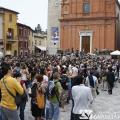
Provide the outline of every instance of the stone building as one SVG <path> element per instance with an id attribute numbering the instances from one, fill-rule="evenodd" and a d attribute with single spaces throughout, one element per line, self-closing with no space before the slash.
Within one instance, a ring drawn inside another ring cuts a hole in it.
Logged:
<path id="1" fill-rule="evenodd" d="M 47 41 L 48 50 L 50 54 L 55 54 L 60 47 L 60 25 L 59 18 L 60 20 L 61 8 L 60 10 L 61 6 L 61 2 L 60 1 L 62 0 L 48 0 L 48 24 L 47 33 L 47 37 L 48 43 Z"/>
<path id="2" fill-rule="evenodd" d="M 17 22 L 18 32 L 18 55 L 24 55 L 22 56 L 32 54 L 32 46 L 33 36 L 32 38 L 33 34 L 33 30 L 28 26 L 24 24 L 18 23 Z"/>
<path id="3" fill-rule="evenodd" d="M 3 46 L 3 51 L 5 55 L 16 55 L 14 56 L 18 55 L 18 44 L 17 29 L 17 22 L 18 16 L 17 16 L 19 13 L 15 11 L 2 7 L 0 7 L 0 27 L 1 25 L 1 21 L 2 23 L 2 28 L 0 28 L 2 31 L 0 31 L 0 34 L 2 34 L 2 39 L 0 38 L 2 40 L 1 43 L 4 47 Z"/>
<path id="4" fill-rule="evenodd" d="M 33 49 L 35 54 L 39 53 L 38 54 L 41 52 L 46 52 L 47 50 L 47 33 L 43 31 L 42 30 L 40 25 L 39 23 L 35 29 L 34 33 L 33 34 L 33 39 L 34 37 L 33 42 Z"/>
<path id="5" fill-rule="evenodd" d="M 118 0 L 62 0 L 61 7 L 60 29 L 61 30 L 60 35 L 60 45 L 61 49 L 79 49 L 80 51 L 83 50 L 86 52 L 93 52 L 93 50 L 97 48 L 98 50 L 107 49 L 112 50 L 119 49 L 120 51 L 120 6 Z"/>
<path id="6" fill-rule="evenodd" d="M 4 49 L 3 40 L 3 17 L 1 11 L 0 13 L 0 52 L 4 52 L 3 49 Z"/>

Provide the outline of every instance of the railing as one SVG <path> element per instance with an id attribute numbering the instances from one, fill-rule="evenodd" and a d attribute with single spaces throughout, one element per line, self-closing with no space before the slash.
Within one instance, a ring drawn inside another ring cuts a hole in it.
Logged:
<path id="1" fill-rule="evenodd" d="M 8 42 L 14 42 L 18 41 L 18 37 L 16 36 L 14 37 L 8 37 L 6 38 Z"/>

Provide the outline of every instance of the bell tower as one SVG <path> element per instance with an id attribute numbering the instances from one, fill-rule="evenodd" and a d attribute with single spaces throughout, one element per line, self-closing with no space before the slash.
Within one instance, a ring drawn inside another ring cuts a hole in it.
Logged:
<path id="1" fill-rule="evenodd" d="M 48 37 L 47 35 L 48 43 L 48 48 L 49 54 L 55 54 L 60 47 L 60 23 L 59 21 L 61 13 L 61 0 L 48 0 L 48 26 L 47 31 Z"/>

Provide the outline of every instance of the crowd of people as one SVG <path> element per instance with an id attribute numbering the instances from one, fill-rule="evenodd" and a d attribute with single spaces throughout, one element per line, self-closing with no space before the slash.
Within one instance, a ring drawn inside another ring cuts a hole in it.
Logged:
<path id="1" fill-rule="evenodd" d="M 0 120 L 25 120 L 24 111 L 26 107 L 26 103 L 30 100 L 31 105 L 31 113 L 35 120 L 59 120 L 60 108 L 61 108 L 63 112 L 66 111 L 65 105 L 71 103 L 72 100 L 71 116 L 71 120 L 80 120 L 80 110 L 84 110 L 89 108 L 89 104 L 93 103 L 96 96 L 100 94 L 100 89 L 107 91 L 110 96 L 112 94 L 112 90 L 116 81 L 119 80 L 119 75 L 120 61 L 117 59 L 106 58 L 98 56 L 82 53 L 77 52 L 73 52 L 68 54 L 50 55 L 42 54 L 39 56 L 28 56 L 10 57 L 6 57 L 1 59 L 0 72 L 0 92 L 1 97 L 0 110 Z M 22 102 L 17 104 L 16 100 L 18 93 Z"/>

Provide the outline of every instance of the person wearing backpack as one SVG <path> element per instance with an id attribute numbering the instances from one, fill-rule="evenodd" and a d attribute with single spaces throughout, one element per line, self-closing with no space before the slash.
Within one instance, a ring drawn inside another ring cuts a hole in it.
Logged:
<path id="1" fill-rule="evenodd" d="M 62 101 L 63 113 L 65 111 L 64 106 L 65 104 L 69 103 L 71 92 L 71 82 L 68 76 L 67 75 L 67 69 L 64 68 L 62 72 L 62 73 L 60 81 L 61 85 L 63 89 L 63 90 L 62 94 L 63 92 L 61 100 Z"/>
<path id="2" fill-rule="evenodd" d="M 42 85 L 43 80 L 43 76 L 39 74 L 37 75 L 36 76 L 36 81 L 34 81 L 34 83 L 31 89 L 31 96 L 30 94 L 31 98 L 31 108 L 32 114 L 35 118 L 35 120 L 43 120 L 42 117 L 43 113 L 44 115 L 45 101 L 45 88 L 43 84 Z"/>
<path id="3" fill-rule="evenodd" d="M 92 92 L 93 98 L 97 97 L 96 96 L 96 91 L 98 86 L 98 82 L 97 77 L 96 78 L 93 74 L 93 71 L 90 71 L 90 75 L 88 76 L 87 77 L 85 82 L 86 86 L 90 87 Z"/>
<path id="4" fill-rule="evenodd" d="M 62 92 L 62 88 L 61 84 L 59 80 L 60 78 L 60 74 L 57 72 L 56 71 L 53 75 L 53 80 L 48 82 L 48 86 L 46 94 L 47 96 L 47 100 L 49 103 L 49 107 L 48 105 L 46 116 L 46 120 L 58 120 L 59 119 L 59 115 L 60 111 L 59 112 L 60 101 L 60 97 Z"/>
<path id="5" fill-rule="evenodd" d="M 0 111 L 2 111 L 3 115 L 3 119 L 1 120 L 20 120 L 18 114 L 17 110 L 17 106 L 15 102 L 15 98 L 9 93 L 7 89 L 9 89 L 10 93 L 11 92 L 15 97 L 17 93 L 21 95 L 24 93 L 22 86 L 20 85 L 20 81 L 19 83 L 15 78 L 12 77 L 12 70 L 10 65 L 6 63 L 6 65 L 5 63 L 2 67 L 2 71 L 4 76 L 1 80 L 0 83 L 0 88 L 2 96 L 2 98 L 0 104 Z"/>

